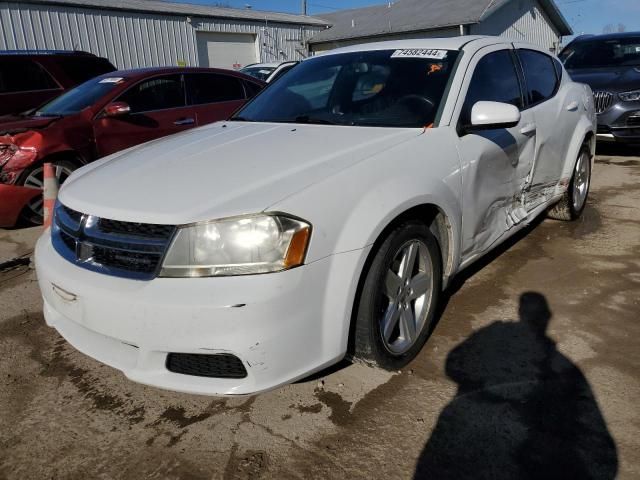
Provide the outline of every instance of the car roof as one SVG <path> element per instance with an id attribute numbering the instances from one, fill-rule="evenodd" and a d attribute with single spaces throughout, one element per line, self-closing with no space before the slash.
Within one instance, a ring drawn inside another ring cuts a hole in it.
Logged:
<path id="1" fill-rule="evenodd" d="M 216 73 L 234 76 L 260 84 L 264 84 L 264 82 L 240 72 L 232 70 L 200 67 L 149 67 L 145 68 L 118 70 L 106 73 L 95 78 L 122 77 L 133 80 L 161 74 L 184 73 Z"/>
<path id="2" fill-rule="evenodd" d="M 244 68 L 276 68 L 281 65 L 281 62 L 267 62 L 265 63 L 256 63 L 245 66 Z"/>
<path id="3" fill-rule="evenodd" d="M 317 54 L 320 56 L 344 53 L 364 51 L 407 49 L 428 49 L 451 50 L 459 50 L 468 45 L 472 44 L 476 49 L 495 44 L 511 44 L 511 41 L 500 37 L 492 36 L 456 36 L 458 37 L 436 38 L 428 38 L 386 41 L 366 43 L 340 48 Z"/>
<path id="4" fill-rule="evenodd" d="M 5 56 L 5 55 L 12 56 L 54 56 L 58 55 L 69 56 L 89 56 L 96 57 L 93 53 L 77 50 L 0 50 L 0 55 Z"/>
<path id="5" fill-rule="evenodd" d="M 605 34 L 597 35 L 587 35 L 581 36 L 575 39 L 574 42 L 590 41 L 607 40 L 614 40 L 618 39 L 640 37 L 640 32 L 620 32 L 618 33 Z"/>

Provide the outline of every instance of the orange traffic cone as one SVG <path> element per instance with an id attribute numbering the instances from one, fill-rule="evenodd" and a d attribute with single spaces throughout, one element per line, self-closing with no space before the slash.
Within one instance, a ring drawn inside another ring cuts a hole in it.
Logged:
<path id="1" fill-rule="evenodd" d="M 50 227 L 52 223 L 53 211 L 58 192 L 58 182 L 55 173 L 55 168 L 53 164 L 49 163 L 44 163 L 44 182 L 43 195 L 44 199 L 43 214 L 44 215 L 43 224 L 45 229 Z"/>

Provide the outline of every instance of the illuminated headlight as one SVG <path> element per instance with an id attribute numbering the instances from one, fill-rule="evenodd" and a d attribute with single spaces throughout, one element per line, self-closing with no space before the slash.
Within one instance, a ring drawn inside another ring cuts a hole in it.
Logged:
<path id="1" fill-rule="evenodd" d="M 259 274 L 286 270 L 303 264 L 310 237 L 311 227 L 307 222 L 284 215 L 260 214 L 250 216 L 230 218 L 180 227 L 177 232 L 164 260 L 160 276 L 165 277 L 203 277 Z"/>
<path id="2" fill-rule="evenodd" d="M 620 93 L 619 96 L 623 101 L 633 102 L 631 101 L 640 101 L 640 90 L 637 90 L 628 92 Z"/>

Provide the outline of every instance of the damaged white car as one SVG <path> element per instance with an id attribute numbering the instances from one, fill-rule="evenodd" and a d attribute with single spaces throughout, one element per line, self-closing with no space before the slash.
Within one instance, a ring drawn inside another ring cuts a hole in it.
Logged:
<path id="1" fill-rule="evenodd" d="M 548 210 L 553 217 L 572 220 L 583 212 L 589 188 L 597 122 L 590 87 L 572 82 L 558 60 L 540 48 L 488 36 L 384 42 L 345 48 L 305 60 L 265 90 L 228 121 L 195 129 L 118 153 L 76 171 L 61 188 L 53 225 L 37 243 L 36 262 L 46 321 L 80 351 L 118 369 L 132 380 L 168 389 L 203 394 L 247 394 L 270 389 L 309 375 L 348 356 L 386 369 L 399 369 L 417 355 L 432 330 L 439 295 L 451 277 Z"/>

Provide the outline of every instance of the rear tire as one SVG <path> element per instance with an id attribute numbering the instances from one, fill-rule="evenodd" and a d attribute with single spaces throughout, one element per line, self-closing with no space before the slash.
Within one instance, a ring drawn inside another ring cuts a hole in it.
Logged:
<path id="1" fill-rule="evenodd" d="M 569 186 L 561 200 L 548 211 L 548 216 L 551 218 L 564 221 L 573 221 L 580 217 L 586 205 L 591 182 L 591 157 L 589 149 L 585 146 L 583 146 L 577 159 Z"/>
<path id="2" fill-rule="evenodd" d="M 399 225 L 390 232 L 379 246 L 367 271 L 356 307 L 353 360 L 388 370 L 397 370 L 405 366 L 419 353 L 432 331 L 442 284 L 442 270 L 440 250 L 436 240 L 426 225 L 411 221 Z"/>
<path id="3" fill-rule="evenodd" d="M 25 223 L 31 225 L 40 225 L 43 221 L 43 200 L 42 195 L 38 195 L 25 206 L 20 215 L 21 223 Z M 43 175 L 44 169 L 44 164 L 40 163 L 24 171 L 18 179 L 17 184 L 23 186 L 31 187 L 35 189 L 42 188 L 44 183 Z M 78 168 L 74 162 L 64 159 L 59 159 L 51 162 L 54 166 L 57 179 L 60 186 L 69 176 L 74 170 Z"/>

